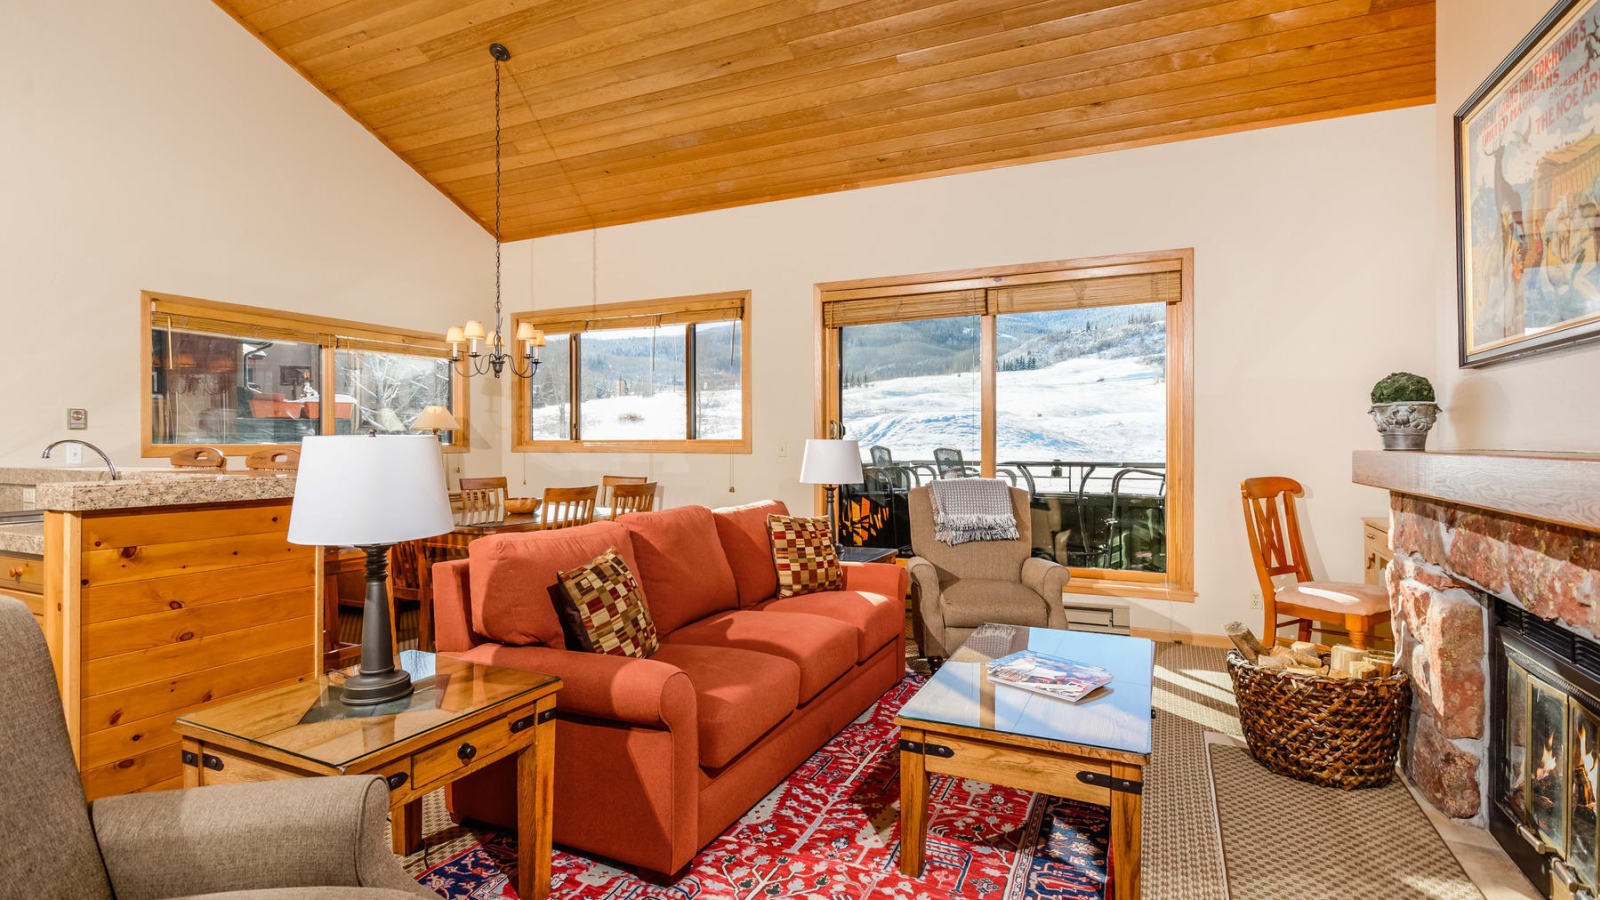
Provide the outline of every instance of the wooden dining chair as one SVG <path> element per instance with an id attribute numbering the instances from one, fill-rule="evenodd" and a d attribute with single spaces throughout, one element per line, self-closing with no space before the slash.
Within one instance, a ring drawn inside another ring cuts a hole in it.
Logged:
<path id="1" fill-rule="evenodd" d="M 417 604 L 418 650 L 431 651 L 431 591 L 429 587 L 427 548 L 422 541 L 405 541 L 391 546 L 389 554 L 388 593 L 391 621 L 392 643 L 397 652 L 401 638 L 400 631 L 402 605 Z"/>
<path id="2" fill-rule="evenodd" d="M 246 468 L 252 471 L 292 472 L 297 470 L 301 451 L 291 448 L 264 448 L 250 453 L 246 458 Z"/>
<path id="3" fill-rule="evenodd" d="M 593 522 L 598 488 L 594 485 L 582 487 L 562 488 L 547 488 L 544 492 L 540 509 L 543 529 L 551 529 L 573 527 Z"/>
<path id="4" fill-rule="evenodd" d="M 648 479 L 644 476 L 616 475 L 604 475 L 601 481 L 598 502 L 604 506 L 612 505 L 613 495 L 613 489 L 619 485 L 637 485 L 646 483 Z"/>
<path id="5" fill-rule="evenodd" d="M 499 489 L 504 495 L 508 490 L 508 479 L 504 476 L 464 477 L 459 478 L 459 489 L 464 490 L 480 490 Z"/>
<path id="6" fill-rule="evenodd" d="M 634 512 L 645 512 L 653 510 L 657 484 L 653 481 L 643 483 L 625 483 L 614 485 L 610 497 L 610 518 L 614 519 L 623 514 Z"/>
<path id="7" fill-rule="evenodd" d="M 170 455 L 169 460 L 172 466 L 176 468 L 190 468 L 221 469 L 226 467 L 226 458 L 220 449 L 213 447 L 192 447 L 176 451 Z"/>
<path id="8" fill-rule="evenodd" d="M 1261 591 L 1264 613 L 1264 640 L 1270 646 L 1276 642 L 1278 629 L 1286 625 L 1296 625 L 1299 640 L 1309 641 L 1314 623 L 1342 623 L 1344 630 L 1318 627 L 1325 633 L 1346 634 L 1354 648 L 1371 648 L 1377 626 L 1389 620 L 1389 600 L 1385 587 L 1360 583 L 1314 581 L 1300 534 L 1295 498 L 1303 493 L 1302 485 L 1288 477 L 1257 477 L 1241 481 L 1241 495 L 1249 543 Z M 1293 574 L 1295 582 L 1280 588 L 1274 584 L 1273 577 Z M 1281 614 L 1292 618 L 1280 621 Z"/>

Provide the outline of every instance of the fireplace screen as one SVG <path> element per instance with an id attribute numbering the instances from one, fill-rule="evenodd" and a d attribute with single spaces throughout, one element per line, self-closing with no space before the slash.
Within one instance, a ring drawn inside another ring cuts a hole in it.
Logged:
<path id="1" fill-rule="evenodd" d="M 1581 702 L 1562 678 L 1507 647 L 1505 687 L 1503 752 L 1500 757 L 1502 794 L 1500 806 L 1513 818 L 1523 839 L 1551 856 L 1563 881 L 1593 889 L 1597 882 L 1597 795 L 1600 782 L 1596 753 L 1600 751 L 1600 719 Z"/>

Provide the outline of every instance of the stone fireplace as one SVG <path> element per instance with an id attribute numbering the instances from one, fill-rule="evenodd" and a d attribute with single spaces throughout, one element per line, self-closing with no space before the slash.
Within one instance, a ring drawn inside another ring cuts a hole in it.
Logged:
<path id="1" fill-rule="evenodd" d="M 1597 894 L 1596 833 L 1597 742 L 1600 738 L 1600 528 L 1600 457 L 1536 454 L 1356 453 L 1354 480 L 1391 490 L 1390 542 L 1395 555 L 1386 573 L 1398 662 L 1413 678 L 1413 715 L 1400 763 L 1410 780 L 1433 806 L 1450 816 L 1488 828 L 1539 889 L 1554 897 Z"/>

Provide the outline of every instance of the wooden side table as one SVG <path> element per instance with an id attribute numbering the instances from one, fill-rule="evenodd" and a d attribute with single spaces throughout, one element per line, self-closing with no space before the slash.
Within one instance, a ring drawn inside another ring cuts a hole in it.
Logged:
<path id="1" fill-rule="evenodd" d="M 898 555 L 898 550 L 894 548 L 836 545 L 836 554 L 841 562 L 874 563 L 893 563 Z"/>
<path id="2" fill-rule="evenodd" d="M 410 650 L 400 653 L 398 663 L 413 676 L 414 692 L 409 698 L 373 707 L 347 707 L 339 701 L 340 685 L 354 668 L 330 672 L 316 679 L 271 688 L 197 708 L 179 716 L 174 725 L 181 735 L 185 787 L 325 775 L 378 774 L 389 782 L 394 851 L 405 856 L 422 847 L 421 806 L 424 795 L 509 756 L 517 758 L 518 895 L 529 900 L 544 900 L 550 889 L 556 693 L 562 684 L 555 676 L 477 664 Z"/>

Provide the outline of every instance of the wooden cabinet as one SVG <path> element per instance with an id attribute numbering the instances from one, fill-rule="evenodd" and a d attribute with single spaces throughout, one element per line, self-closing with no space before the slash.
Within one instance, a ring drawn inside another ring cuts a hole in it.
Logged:
<path id="1" fill-rule="evenodd" d="M 1389 547 L 1389 517 L 1363 517 L 1363 531 L 1364 582 L 1378 586 L 1385 584 L 1385 570 L 1393 555 Z"/>
<path id="2" fill-rule="evenodd" d="M 68 729 L 88 798 L 179 786 L 184 782 L 173 719 L 181 710 L 209 701 L 269 686 L 314 678 L 319 672 L 322 618 L 317 612 L 315 549 L 287 543 L 289 499 L 167 507 L 44 512 L 44 628 L 56 663 Z"/>

